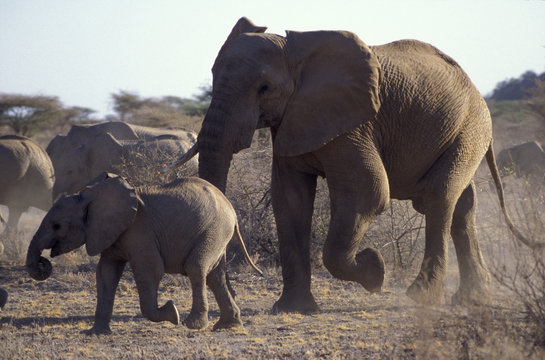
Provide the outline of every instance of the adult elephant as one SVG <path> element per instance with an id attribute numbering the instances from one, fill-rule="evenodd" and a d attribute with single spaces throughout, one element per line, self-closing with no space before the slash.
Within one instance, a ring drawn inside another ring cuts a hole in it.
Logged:
<path id="1" fill-rule="evenodd" d="M 109 133 L 99 133 L 98 135 L 88 138 L 77 146 L 65 148 L 62 152 L 55 153 L 52 157 L 56 178 L 53 188 L 53 198 L 55 199 L 62 194 L 72 194 L 84 187 L 87 183 L 103 172 L 118 172 L 129 179 L 133 184 L 138 185 L 149 182 L 154 176 L 154 170 L 159 171 L 161 164 L 170 162 L 172 154 L 186 151 L 195 143 L 163 135 L 145 140 L 118 140 Z"/>
<path id="2" fill-rule="evenodd" d="M 543 181 L 545 172 L 545 152 L 540 144 L 535 141 L 529 141 L 500 151 L 497 158 L 497 163 L 499 171 L 502 176 L 513 174 L 518 177 L 529 178 L 534 178 Z"/>
<path id="3" fill-rule="evenodd" d="M 42 147 L 31 139 L 15 135 L 0 136 L 0 204 L 6 205 L 9 210 L 9 215 L 6 228 L 7 232 L 15 232 L 21 215 L 31 206 L 46 211 L 52 206 L 52 191 L 54 180 L 54 171 L 50 158 Z"/>
<path id="4" fill-rule="evenodd" d="M 420 272 L 407 291 L 408 296 L 419 302 L 434 303 L 441 301 L 447 262 L 447 240 L 452 234 L 460 270 L 460 286 L 452 300 L 482 302 L 487 299 L 490 277 L 477 241 L 475 221 L 476 193 L 473 176 L 481 160 L 485 155 L 501 196 L 502 190 L 494 160 L 491 119 L 485 102 L 462 69 L 454 60 L 431 45 L 413 40 L 403 40 L 380 46 L 368 47 L 354 33 L 339 31 L 288 32 L 285 37 L 264 32 L 267 28 L 256 26 L 244 17 L 237 22 L 213 64 L 213 95 L 193 152 L 199 152 L 199 175 L 224 191 L 232 154 L 248 147 L 257 128 L 270 127 L 273 140 L 272 199 L 278 234 L 283 281 L 281 298 L 274 304 L 273 311 L 311 313 L 318 310 L 311 288 L 311 271 L 309 253 L 312 213 L 318 175 L 326 178 L 330 194 L 331 218 L 323 252 L 323 264 L 338 279 L 358 282 L 371 292 L 380 291 L 383 282 L 384 266 L 380 252 L 368 248 L 358 252 L 361 240 L 372 219 L 387 207 L 390 198 L 411 200 L 414 208 L 426 217 L 426 238 L 424 258 Z M 524 238 L 528 245 L 538 245 Z"/>

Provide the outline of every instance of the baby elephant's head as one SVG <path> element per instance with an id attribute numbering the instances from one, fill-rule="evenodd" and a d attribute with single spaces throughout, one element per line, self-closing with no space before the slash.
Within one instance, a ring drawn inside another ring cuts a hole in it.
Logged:
<path id="1" fill-rule="evenodd" d="M 45 258 L 40 255 L 44 249 L 51 249 L 50 257 L 55 257 L 78 248 L 85 244 L 87 252 L 91 256 L 97 255 L 112 245 L 127 228 L 133 223 L 138 207 L 138 199 L 134 189 L 122 178 L 113 174 L 104 173 L 95 179 L 86 187 L 78 193 L 63 197 L 56 202 L 46 215 L 30 244 L 27 253 L 26 266 L 29 273 L 34 280 L 45 280 L 50 276 L 52 268 L 51 263 Z"/>

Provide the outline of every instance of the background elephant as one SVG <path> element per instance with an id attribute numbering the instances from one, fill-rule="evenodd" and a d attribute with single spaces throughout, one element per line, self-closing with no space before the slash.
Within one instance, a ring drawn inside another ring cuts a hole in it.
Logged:
<path id="1" fill-rule="evenodd" d="M 78 146 L 68 147 L 62 150 L 57 148 L 51 152 L 51 156 L 55 170 L 56 180 L 53 189 L 53 198 L 55 199 L 61 194 L 65 193 L 69 194 L 77 191 L 90 181 L 101 173 L 106 171 L 117 172 L 128 178 L 132 184 L 138 185 L 152 182 L 162 165 L 169 162 L 174 154 L 188 150 L 193 143 L 188 137 L 184 139 L 173 138 L 169 135 L 161 135 L 153 138 L 137 140 L 119 140 L 109 133 L 100 133 L 94 136 L 82 139 Z M 196 164 L 192 167 L 196 169 Z"/>
<path id="2" fill-rule="evenodd" d="M 153 140 L 159 137 L 176 139 L 193 144 L 196 140 L 196 135 L 190 131 L 170 129 L 161 129 L 136 125 L 117 121 L 110 122 L 103 122 L 91 125 L 73 125 L 66 136 L 57 135 L 49 144 L 46 150 L 53 160 L 58 155 L 70 148 L 78 146 L 101 134 L 110 133 L 116 140 Z"/>
<path id="3" fill-rule="evenodd" d="M 529 141 L 500 151 L 497 157 L 497 163 L 499 171 L 502 176 L 513 174 L 518 177 L 529 178 L 543 181 L 545 174 L 545 152 L 540 144 L 535 141 Z"/>
<path id="4" fill-rule="evenodd" d="M 66 196 L 57 201 L 46 215 L 28 247 L 26 266 L 31 276 L 37 280 L 45 280 L 51 274 L 51 263 L 40 255 L 43 249 L 51 249 L 51 256 L 55 257 L 85 245 L 89 256 L 101 254 L 97 269 L 97 305 L 94 325 L 90 333 L 108 333 L 116 288 L 126 264 L 130 262 L 139 293 L 142 314 L 153 322 L 166 321 L 178 324 L 180 315 L 171 299 L 161 308 L 157 308 L 157 291 L 159 283 L 164 273 L 180 273 L 190 278 L 193 296 L 193 304 L 190 313 L 184 322 L 188 327 L 197 329 L 206 327 L 208 323 L 208 307 L 205 284 L 211 288 L 220 308 L 220 318 L 213 328 L 223 328 L 241 325 L 240 312 L 227 287 L 225 268 L 225 248 L 233 236 L 237 238 L 249 263 L 259 272 L 249 257 L 239 232 L 236 215 L 230 203 L 220 191 L 207 182 L 198 178 L 183 178 L 162 186 L 150 186 L 134 189 L 122 178 L 112 174 L 102 174 L 88 187 L 77 194 Z"/>
<path id="5" fill-rule="evenodd" d="M 0 136 L 0 203 L 8 207 L 9 214 L 6 231 L 15 233 L 21 214 L 31 206 L 46 211 L 52 206 L 52 191 L 54 180 L 54 171 L 50 158 L 43 148 L 35 142 L 28 138 L 15 135 Z"/>
<path id="6" fill-rule="evenodd" d="M 317 311 L 318 307 L 311 292 L 311 273 L 309 249 L 312 213 L 318 175 L 326 178 L 330 196 L 331 218 L 323 252 L 323 264 L 336 278 L 358 282 L 371 292 L 381 290 L 384 274 L 384 263 L 379 252 L 370 248 L 359 251 L 360 242 L 372 219 L 387 207 L 390 198 L 411 200 L 414 208 L 426 217 L 426 247 L 421 270 L 406 293 L 416 301 L 434 303 L 441 302 L 447 261 L 447 240 L 452 234 L 459 264 L 460 284 L 453 301 L 483 302 L 487 300 L 490 277 L 477 240 L 475 222 L 476 192 L 472 178 L 484 154 L 496 182 L 501 204 L 510 228 L 515 230 L 506 213 L 492 146 L 492 129 L 490 115 L 484 100 L 459 65 L 450 57 L 431 45 L 413 40 L 403 40 L 380 46 L 368 47 L 354 33 L 339 31 L 287 32 L 286 37 L 265 33 L 266 27 L 256 26 L 245 17 L 237 22 L 213 64 L 213 95 L 195 147 L 199 153 L 199 175 L 225 191 L 227 176 L 233 154 L 249 146 L 256 128 L 270 127 L 273 141 L 272 200 L 278 235 L 284 290 L 272 310 L 307 313 Z M 520 238 L 529 245 L 536 245 L 527 239 Z"/>

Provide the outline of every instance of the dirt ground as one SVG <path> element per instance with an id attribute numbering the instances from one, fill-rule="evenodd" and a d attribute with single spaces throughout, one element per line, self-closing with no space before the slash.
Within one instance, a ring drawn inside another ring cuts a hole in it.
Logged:
<path id="1" fill-rule="evenodd" d="M 25 247 L 23 243 L 16 262 L 7 260 L 5 254 L 0 260 L 0 285 L 9 292 L 8 302 L 0 314 L 0 359 L 7 359 L 248 359 L 414 359 L 496 359 L 545 358 L 545 352 L 533 343 L 531 323 L 516 301 L 497 284 L 493 284 L 495 295 L 491 305 L 479 307 L 451 306 L 449 299 L 457 287 L 458 277 L 455 257 L 451 256 L 446 286 L 446 300 L 444 305 L 433 307 L 418 306 L 403 294 L 413 275 L 401 279 L 388 271 L 383 293 L 371 295 L 358 285 L 334 279 L 325 271 L 318 269 L 313 274 L 313 292 L 321 308 L 320 314 L 307 316 L 294 314 L 271 315 L 269 311 L 281 292 L 281 276 L 278 268 L 265 269 L 266 277 L 260 278 L 244 267 L 231 272 L 245 327 L 233 330 L 211 331 L 212 326 L 219 316 L 217 305 L 210 293 L 210 326 L 205 330 L 197 331 L 167 323 L 152 323 L 141 316 L 136 288 L 129 267 L 125 272 L 118 289 L 111 326 L 113 333 L 108 336 L 86 336 L 81 331 L 92 327 L 96 298 L 94 270 L 98 258 L 90 259 L 81 251 L 53 259 L 53 275 L 44 282 L 33 281 L 23 267 Z M 178 275 L 166 275 L 161 284 L 159 300 L 161 304 L 170 299 L 175 302 L 182 318 L 188 314 L 192 302 L 188 279 Z M 36 211 L 22 219 L 26 229 L 19 236 L 30 238 L 39 221 L 40 212 Z"/>

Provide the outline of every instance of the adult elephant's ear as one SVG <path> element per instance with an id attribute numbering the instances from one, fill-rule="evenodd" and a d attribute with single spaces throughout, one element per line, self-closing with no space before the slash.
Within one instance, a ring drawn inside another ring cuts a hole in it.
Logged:
<path id="1" fill-rule="evenodd" d="M 287 43 L 286 47 L 289 65 L 294 73 L 296 88 L 294 93 L 287 105 L 285 113 L 274 141 L 274 153 L 281 156 L 293 156 L 314 151 L 341 134 L 355 128 L 365 122 L 374 119 L 380 106 L 379 94 L 380 74 L 380 66 L 374 53 L 354 33 L 337 31 L 297 32 L 288 31 L 287 36 Z"/>
<path id="2" fill-rule="evenodd" d="M 134 189 L 121 177 L 110 174 L 104 180 L 86 190 L 82 191 L 80 195 L 88 204 L 84 218 L 86 238 L 86 248 L 87 252 L 90 256 L 94 256 L 100 253 L 115 243 L 119 237 L 134 221 L 137 212 L 138 204 L 138 199 Z"/>
<path id="3" fill-rule="evenodd" d="M 246 17 L 241 17 L 237 22 L 232 29 L 231 32 L 219 52 L 218 57 L 219 57 L 236 37 L 244 33 L 264 33 L 267 29 L 267 27 L 255 25 L 251 20 Z"/>

